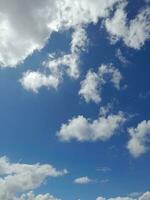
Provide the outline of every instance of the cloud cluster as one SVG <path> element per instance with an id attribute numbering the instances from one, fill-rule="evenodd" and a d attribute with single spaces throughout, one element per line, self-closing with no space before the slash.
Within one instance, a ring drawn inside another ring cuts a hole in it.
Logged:
<path id="1" fill-rule="evenodd" d="M 23 76 L 20 81 L 22 85 L 26 90 L 30 90 L 34 92 L 38 92 L 38 91 L 41 87 L 45 87 L 57 89 L 57 88 L 62 80 L 64 73 L 69 75 L 68 76 L 75 79 L 79 77 L 79 64 L 80 56 L 81 52 L 85 51 L 88 41 L 87 35 L 85 29 L 79 26 L 80 27 L 76 27 L 72 35 L 72 38 L 70 46 L 70 53 L 64 55 L 60 57 L 55 57 L 57 56 L 50 54 L 48 60 L 43 63 L 45 68 L 49 69 L 49 74 L 40 72 L 38 71 L 28 71 L 23 74 Z"/>
<path id="2" fill-rule="evenodd" d="M 144 45 L 145 41 L 149 39 L 150 34 L 149 32 L 150 28 L 149 21 L 150 11 L 148 6 L 139 12 L 139 13 L 134 19 L 129 22 L 128 21 L 127 15 L 122 2 L 128 2 L 121 0 L 111 0 L 107 1 L 103 0 L 74 0 L 76 1 L 68 0 L 32 0 L 32 2 L 29 0 L 25 1 L 21 0 L 14 0 L 13 2 L 8 0 L 0 0 L 0 47 L 1 45 L 0 54 L 0 65 L 4 67 L 14 67 L 23 61 L 36 50 L 40 50 L 43 48 L 53 32 L 57 31 L 68 30 L 77 26 L 89 25 L 91 23 L 97 23 L 100 18 L 106 19 L 105 22 L 106 30 L 110 33 L 111 37 L 118 39 L 121 38 L 127 46 L 137 49 Z M 114 7 L 118 7 L 113 18 L 108 18 L 112 15 L 110 15 L 114 9 Z"/>
<path id="3" fill-rule="evenodd" d="M 145 153 L 148 149 L 148 146 L 147 145 L 149 141 L 150 135 L 150 120 L 146 121 L 142 121 L 142 122 L 138 124 L 136 128 L 129 128 L 128 131 L 130 135 L 131 138 L 130 139 L 128 143 L 127 147 L 130 152 L 134 157 L 138 157 Z"/>
<path id="4" fill-rule="evenodd" d="M 0 54 L 0 65 L 4 67 L 14 67 L 18 64 L 22 62 L 30 55 L 36 50 L 41 50 L 44 46 L 49 38 L 52 32 L 69 29 L 78 25 L 88 24 L 92 22 L 92 23 L 96 23 L 99 18 L 108 16 L 109 12 L 113 7 L 115 3 L 120 2 L 120 0 L 111 0 L 107 1 L 101 0 L 96 0 L 92 1 L 86 0 L 81 0 L 83 1 L 76 0 L 72 2 L 71 0 L 32 0 L 32 2 L 29 0 L 25 1 L 21 0 L 14 0 L 13 2 L 8 0 L 0 0 L 0 47 L 1 45 Z"/>
<path id="5" fill-rule="evenodd" d="M 93 102 L 98 103 L 102 100 L 101 95 L 102 90 L 104 86 L 108 83 L 112 83 L 112 84 L 115 88 L 119 90 L 120 89 L 120 85 L 122 78 L 122 76 L 119 70 L 113 66 L 111 65 L 101 65 L 99 68 L 97 73 L 90 70 L 88 72 L 85 78 L 81 83 L 81 88 L 78 94 L 84 98 L 86 102 L 95 101 Z"/>
<path id="6" fill-rule="evenodd" d="M 139 11 L 138 15 L 133 19 L 129 21 L 127 17 L 127 13 L 125 9 L 127 4 L 125 3 L 122 4 L 118 6 L 114 15 L 112 18 L 108 18 L 106 19 L 104 24 L 105 24 L 106 29 L 110 35 L 110 38 L 113 43 L 119 40 L 120 39 L 122 39 L 127 46 L 136 49 L 140 49 L 144 44 L 150 37 L 150 25 L 149 21 L 150 19 L 150 10 L 149 6 L 146 7 Z"/>
<path id="7" fill-rule="evenodd" d="M 67 173 L 66 169 L 60 171 L 56 170 L 53 166 L 46 164 L 42 165 L 38 164 L 30 165 L 29 164 L 11 163 L 9 161 L 6 157 L 1 157 L 0 160 L 0 200 L 52 200 L 58 200 L 52 196 L 48 194 L 44 195 L 40 195 L 36 196 L 31 192 L 30 191 L 35 189 L 39 187 L 45 180 L 48 177 L 56 177 L 65 175 Z M 19 193 L 20 197 L 17 197 Z"/>
<path id="8" fill-rule="evenodd" d="M 88 39 L 87 34 L 85 28 L 81 27 L 82 26 L 77 26 L 74 30 L 73 34 L 72 35 L 72 39 L 70 45 L 70 53 L 68 54 L 64 54 L 63 56 L 57 57 L 53 55 L 49 55 L 49 58 L 47 62 L 45 62 L 45 66 L 50 70 L 50 72 L 58 76 L 64 72 L 65 72 L 71 77 L 75 79 L 79 77 L 80 72 L 79 71 L 80 58 L 80 54 L 85 51 L 88 44 Z"/>
<path id="9" fill-rule="evenodd" d="M 128 197 L 119 197 L 109 198 L 99 197 L 95 200 L 149 200 L 150 198 L 150 192 L 146 192 L 140 196 L 136 198 Z"/>
<path id="10" fill-rule="evenodd" d="M 93 120 L 93 121 L 82 116 L 79 116 L 70 120 L 69 121 L 67 124 L 63 124 L 60 129 L 60 130 L 57 134 L 57 135 L 61 141 L 69 141 L 73 139 L 74 139 L 81 142 L 86 141 L 96 141 L 98 140 L 105 141 L 110 138 L 115 134 L 117 133 L 117 131 L 123 123 L 125 120 L 125 118 L 122 112 L 119 112 L 119 113 L 115 115 L 111 114 L 107 116 L 101 116 L 97 118 L 99 119 Z"/>
<path id="11" fill-rule="evenodd" d="M 57 198 L 56 198 L 53 196 L 49 194 L 48 193 L 43 195 L 44 194 L 36 195 L 31 191 L 32 192 L 30 192 L 26 194 L 21 195 L 21 197 L 17 198 L 14 199 L 17 200 L 62 200 Z"/>

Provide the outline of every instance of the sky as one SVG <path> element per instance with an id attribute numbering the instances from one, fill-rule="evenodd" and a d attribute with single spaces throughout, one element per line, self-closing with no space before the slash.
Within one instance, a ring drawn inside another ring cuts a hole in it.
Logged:
<path id="1" fill-rule="evenodd" d="M 42 0 L 0 0 L 0 200 L 150 200 L 150 141 L 150 81 L 149 77 L 150 71 L 150 47 L 149 43 L 150 35 L 150 0 L 92 0 Z"/>

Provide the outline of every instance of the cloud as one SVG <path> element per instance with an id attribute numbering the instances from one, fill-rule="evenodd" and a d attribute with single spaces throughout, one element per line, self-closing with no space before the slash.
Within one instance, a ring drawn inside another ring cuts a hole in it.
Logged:
<path id="1" fill-rule="evenodd" d="M 75 79 L 79 77 L 79 74 L 80 54 L 85 51 L 88 44 L 88 39 L 87 34 L 85 28 L 81 27 L 82 26 L 77 26 L 74 30 L 71 41 L 70 46 L 70 53 L 68 54 L 66 54 L 60 57 L 56 57 L 52 55 L 49 55 L 49 58 L 47 62 L 45 62 L 45 66 L 50 69 L 50 72 L 52 72 L 58 75 L 61 73 L 66 72 L 71 77 Z"/>
<path id="2" fill-rule="evenodd" d="M 118 6 L 118 7 L 113 17 L 109 19 L 108 17 L 105 21 L 105 25 L 106 29 L 110 35 L 111 40 L 113 43 L 119 40 L 120 39 L 122 39 L 127 46 L 136 49 L 140 49 L 144 44 L 150 37 L 150 26 L 149 22 L 150 16 L 150 9 L 148 5 L 146 7 L 139 11 L 139 12 L 135 18 L 129 21 L 127 17 L 127 14 L 125 10 L 127 4 L 125 3 L 123 4 Z"/>
<path id="3" fill-rule="evenodd" d="M 71 28 L 74 28 L 78 25 L 82 25 L 92 23 L 96 23 L 100 17 L 104 17 L 108 16 L 114 5 L 121 0 L 110 0 L 107 2 L 104 0 L 93 0 L 95 1 L 83 0 L 81 1 L 77 0 L 73 2 L 70 0 L 32 0 L 32 2 L 29 0 L 25 1 L 21 0 L 14 0 L 13 2 L 8 0 L 0 0 L 0 59 L 0 65 L 4 67 L 14 67 L 23 61 L 36 50 L 40 50 L 43 48 L 53 32 L 57 31 L 68 30 Z"/>
<path id="4" fill-rule="evenodd" d="M 128 131 L 130 135 L 131 138 L 130 139 L 127 145 L 127 147 L 130 153 L 136 158 L 140 156 L 145 153 L 148 149 L 148 145 L 150 133 L 150 120 L 146 121 L 142 121 L 142 122 L 138 124 L 136 128 L 129 128 Z"/>
<path id="5" fill-rule="evenodd" d="M 28 1 L 18 0 L 14 0 L 12 3 L 8 0 L 0 0 L 0 47 L 1 45 L 0 54 L 0 65 L 4 67 L 14 67 L 21 63 L 30 55 L 35 51 L 43 48 L 50 37 L 52 33 L 67 30 L 81 26 L 88 25 L 91 23 L 97 23 L 100 18 L 106 19 L 105 23 L 107 31 L 111 34 L 110 35 L 116 38 L 122 38 L 127 46 L 138 49 L 143 46 L 146 40 L 149 39 L 149 29 L 150 31 L 149 18 L 150 12 L 148 6 L 139 12 L 139 14 L 132 20 L 128 23 L 127 15 L 124 9 L 120 5 L 123 0 L 111 0 L 107 1 L 103 0 L 92 0 L 94 1 L 86 0 L 77 0 L 72 2 L 71 0 L 42 0 L 44 1 L 36 0 Z M 113 18 L 108 19 L 108 18 L 116 6 L 117 4 L 118 8 Z"/>
<path id="6" fill-rule="evenodd" d="M 129 64 L 129 62 L 123 54 L 121 50 L 122 49 L 118 49 L 116 52 L 116 56 L 119 60 L 119 61 L 125 65 Z"/>
<path id="7" fill-rule="evenodd" d="M 48 75 L 41 73 L 37 71 L 38 72 L 32 71 L 28 71 L 24 73 L 22 78 L 20 80 L 21 83 L 24 88 L 24 89 L 33 91 L 33 92 L 37 93 L 40 88 L 43 87 L 53 88 L 56 89 L 58 87 L 59 83 L 59 78 L 55 76 L 51 75 Z"/>
<path id="8" fill-rule="evenodd" d="M 85 78 L 81 83 L 81 87 L 79 93 L 79 95 L 83 97 L 87 103 L 91 101 L 93 101 L 96 103 L 97 103 L 101 102 L 102 98 L 101 95 L 103 87 L 108 83 L 112 83 L 112 84 L 115 88 L 119 90 L 120 88 L 120 83 L 122 79 L 122 76 L 118 69 L 111 65 L 101 65 L 99 68 L 97 73 L 93 72 L 94 71 L 89 70 Z"/>
<path id="9" fill-rule="evenodd" d="M 138 197 L 142 194 L 139 192 L 133 192 L 128 195 L 133 198 Z"/>
<path id="10" fill-rule="evenodd" d="M 122 112 L 119 112 L 119 113 L 115 115 L 111 114 L 107 116 L 101 116 L 97 118 L 99 119 L 93 120 L 93 121 L 84 117 L 80 115 L 77 117 L 70 120 L 69 121 L 67 124 L 62 124 L 62 125 L 59 132 L 58 131 L 57 135 L 61 141 L 69 141 L 73 139 L 74 139 L 81 142 L 86 141 L 95 141 L 99 140 L 103 141 L 107 140 L 117 133 L 117 131 L 123 123 L 125 120 L 125 118 Z"/>
<path id="11" fill-rule="evenodd" d="M 90 71 L 89 70 L 86 76 L 85 81 L 84 79 L 81 83 L 81 88 L 79 92 L 79 95 L 83 96 L 86 102 L 94 101 L 95 103 L 99 103 L 101 100 L 101 98 L 99 94 L 99 87 L 98 89 L 99 83 L 99 79 L 98 75 L 94 72 Z"/>
<path id="12" fill-rule="evenodd" d="M 35 195 L 32 191 L 26 194 L 20 195 L 22 196 L 18 198 L 20 199 L 16 198 L 14 199 L 16 200 L 62 200 L 57 198 L 56 198 L 53 196 L 49 194 L 43 194 L 45 195 L 39 194 L 41 195 Z"/>
<path id="13" fill-rule="evenodd" d="M 46 74 L 42 72 L 36 71 L 29 71 L 25 72 L 20 80 L 20 81 L 25 90 L 30 90 L 37 93 L 38 91 L 41 87 L 45 87 L 57 89 L 59 85 L 63 78 L 63 75 L 66 74 L 70 77 L 76 80 L 79 76 L 80 55 L 84 50 L 85 52 L 88 41 L 87 35 L 85 29 L 81 27 L 76 27 L 72 35 L 72 38 L 70 46 L 70 53 L 64 55 L 60 57 L 56 57 L 55 54 L 50 54 L 48 60 L 44 62 L 43 61 L 44 68 L 50 70 Z"/>
<path id="14" fill-rule="evenodd" d="M 111 103 L 106 104 L 108 105 L 102 106 L 100 108 L 100 113 L 99 111 L 100 116 L 106 116 L 110 113 L 113 112 L 114 105 Z"/>
<path id="15" fill-rule="evenodd" d="M 75 179 L 74 182 L 74 183 L 79 184 L 88 184 L 93 182 L 93 180 L 86 176 L 84 177 L 80 177 Z"/>
<path id="16" fill-rule="evenodd" d="M 150 192 L 146 192 L 140 196 L 136 198 L 128 197 L 119 197 L 109 198 L 99 197 L 95 200 L 149 200 L 150 198 Z"/>
<path id="17" fill-rule="evenodd" d="M 110 0 L 106 2 L 105 0 L 92 0 L 94 1 L 86 0 L 81 0 L 83 1 L 77 0 L 73 1 L 69 0 L 63 0 L 59 1 L 58 2 L 58 7 L 61 8 L 61 12 L 58 13 L 58 27 L 65 26 L 66 28 L 70 27 L 74 27 L 78 25 L 80 25 L 94 23 L 94 24 L 98 22 L 99 18 L 104 18 L 108 16 L 112 10 L 115 4 L 119 3 L 123 0 Z"/>
<path id="18" fill-rule="evenodd" d="M 54 19 L 55 17 L 56 8 L 55 1 L 51 0 L 42 0 L 44 1 L 36 0 L 31 1 L 29 0 L 25 1 L 21 0 L 14 0 L 13 2 L 8 0 L 0 0 L 0 47 L 1 45 L 0 52 L 0 65 L 4 67 L 14 67 L 18 64 L 22 62 L 22 61 L 36 50 L 39 50 L 43 48 L 46 42 L 53 30 L 50 24 Z"/>
<path id="19" fill-rule="evenodd" d="M 27 193 L 39 187 L 44 182 L 47 177 L 56 177 L 65 175 L 68 171 L 65 169 L 60 171 L 55 169 L 54 167 L 48 164 L 40 165 L 41 164 L 36 164 L 32 165 L 30 164 L 10 163 L 8 159 L 5 157 L 1 157 L 0 160 L 0 200 L 17 200 L 17 194 L 20 194 L 19 200 L 24 200 L 25 196 L 27 200 L 32 198 L 29 198 L 29 196 L 33 196 L 33 200 L 49 200 L 54 199 L 56 198 L 49 198 L 53 196 L 48 195 L 48 194 L 44 196 L 44 195 L 35 196 L 31 193 Z M 47 195 L 47 199 L 46 198 Z"/>

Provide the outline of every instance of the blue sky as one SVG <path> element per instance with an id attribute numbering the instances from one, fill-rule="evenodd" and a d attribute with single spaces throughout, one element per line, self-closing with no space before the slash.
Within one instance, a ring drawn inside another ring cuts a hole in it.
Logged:
<path id="1" fill-rule="evenodd" d="M 150 158 L 149 149 L 150 127 L 150 96 L 149 61 L 150 14 L 149 1 L 135 0 L 131 1 L 113 0 L 107 3 L 103 0 L 96 0 L 92 2 L 85 0 L 72 2 L 65 0 L 45 0 L 41 3 L 33 0 L 24 2 L 17 0 L 13 2 L 1 0 L 0 5 L 0 14 L 2 18 L 0 22 L 0 47 L 0 95 L 0 176 L 0 200 L 59 200 L 111 200 L 116 200 L 120 196 L 120 200 L 150 200 L 150 178 L 149 169 Z"/>

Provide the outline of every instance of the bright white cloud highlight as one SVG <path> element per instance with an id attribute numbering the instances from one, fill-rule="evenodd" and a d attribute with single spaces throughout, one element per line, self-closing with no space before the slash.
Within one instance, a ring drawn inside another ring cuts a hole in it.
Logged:
<path id="1" fill-rule="evenodd" d="M 93 182 L 93 180 L 86 176 L 84 177 L 80 177 L 75 179 L 74 182 L 74 183 L 83 185 L 84 184 L 88 184 Z"/>
<path id="2" fill-rule="evenodd" d="M 59 171 L 57 170 L 52 166 L 48 164 L 40 165 L 41 164 L 36 164 L 32 165 L 30 164 L 10 163 L 6 157 L 1 157 L 0 160 L 0 200 L 21 200 L 27 199 L 40 200 L 53 200 L 52 196 L 48 195 L 42 195 L 36 196 L 31 193 L 25 193 L 37 188 L 44 182 L 47 177 L 56 177 L 65 175 L 68 171 L 66 169 Z M 31 196 L 34 198 L 24 198 L 27 196 Z M 18 198 L 17 199 L 17 194 L 18 194 L 22 195 Z"/>
<path id="3" fill-rule="evenodd" d="M 113 18 L 107 19 L 105 21 L 105 25 L 106 29 L 110 34 L 112 42 L 116 42 L 117 40 L 122 39 L 127 46 L 136 49 L 140 49 L 144 44 L 150 37 L 150 22 L 149 24 L 150 16 L 150 10 L 149 6 L 139 11 L 138 15 L 133 19 L 129 21 L 127 17 L 127 14 L 125 10 L 126 4 L 121 4 L 123 5 L 119 6 L 114 15 Z"/>
<path id="4" fill-rule="evenodd" d="M 119 113 L 115 115 L 111 114 L 107 116 L 100 116 L 98 119 L 94 120 L 93 121 L 82 116 L 81 115 L 77 117 L 70 120 L 69 121 L 67 124 L 63 124 L 60 129 L 60 130 L 57 134 L 61 141 L 69 141 L 73 139 L 74 139 L 81 142 L 86 141 L 95 141 L 99 140 L 103 141 L 107 140 L 117 133 L 119 131 L 118 130 L 125 120 L 123 113 L 119 112 Z"/>
<path id="5" fill-rule="evenodd" d="M 146 192 L 140 196 L 136 198 L 128 197 L 117 197 L 109 198 L 99 197 L 95 200 L 149 200 L 150 198 L 150 192 L 148 192 L 150 191 Z"/>
<path id="6" fill-rule="evenodd" d="M 150 120 L 146 121 L 142 121 L 142 122 L 138 124 L 136 128 L 129 128 L 128 131 L 130 135 L 131 138 L 130 139 L 128 143 L 127 147 L 130 152 L 135 158 L 140 156 L 145 153 L 148 149 L 148 145 L 150 136 Z"/>
<path id="7" fill-rule="evenodd" d="M 101 95 L 104 85 L 108 83 L 112 83 L 112 84 L 115 88 L 119 90 L 120 89 L 120 85 L 122 78 L 122 76 L 119 70 L 113 66 L 111 65 L 101 65 L 99 68 L 97 73 L 93 72 L 94 71 L 89 70 L 85 78 L 81 83 L 81 87 L 79 93 L 79 95 L 83 97 L 87 103 L 91 101 L 94 101 L 95 103 L 99 103 L 102 99 Z"/>

